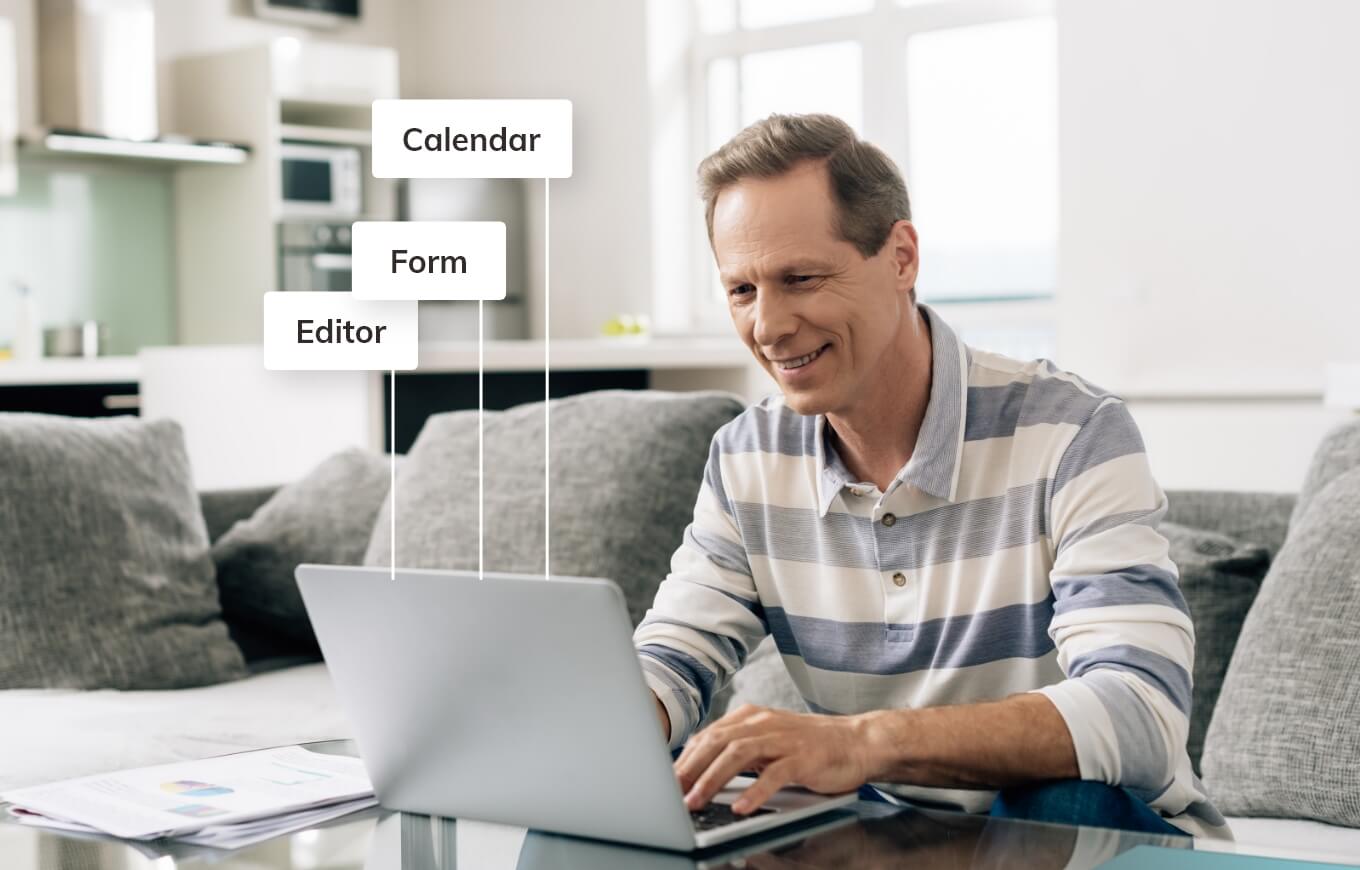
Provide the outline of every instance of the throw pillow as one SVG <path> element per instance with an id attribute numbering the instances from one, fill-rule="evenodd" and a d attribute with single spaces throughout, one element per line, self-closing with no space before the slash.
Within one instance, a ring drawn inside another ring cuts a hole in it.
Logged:
<path id="1" fill-rule="evenodd" d="M 316 655 L 319 651 L 293 575 L 297 566 L 303 562 L 358 565 L 363 559 L 378 511 L 389 490 L 390 464 L 382 455 L 355 448 L 331 456 L 301 479 L 281 488 L 249 518 L 235 523 L 213 546 L 223 614 L 249 659 L 283 655 Z"/>
<path id="2" fill-rule="evenodd" d="M 248 518 L 277 492 L 279 486 L 266 486 L 241 489 L 213 489 L 199 492 L 200 508 L 203 514 L 210 542 L 215 543 L 240 520 Z"/>
<path id="3" fill-rule="evenodd" d="M 1360 826 L 1360 663 L 1360 497 L 1360 468 L 1355 468 L 1320 489 L 1294 524 L 1248 615 L 1231 662 L 1205 742 L 1203 761 L 1205 781 L 1219 808 L 1227 815 L 1304 818 L 1353 827 Z"/>
<path id="4" fill-rule="evenodd" d="M 1360 419 L 1338 425 L 1325 436 L 1314 453 L 1309 468 L 1295 504 L 1291 519 L 1291 525 L 1300 520 L 1304 512 L 1321 489 L 1345 472 L 1360 466 Z"/>
<path id="5" fill-rule="evenodd" d="M 0 414 L 0 639 L 0 688 L 170 689 L 215 683 L 246 676 L 244 661 L 222 620 L 207 536 L 180 426 L 169 420 L 148 422 L 128 417 L 88 420 L 33 414 Z"/>
<path id="6" fill-rule="evenodd" d="M 1269 552 L 1264 548 L 1213 532 L 1167 522 L 1160 525 L 1159 530 L 1169 541 L 1171 559 L 1179 569 L 1179 585 L 1188 605 L 1196 633 L 1196 652 L 1193 673 L 1193 697 L 1187 749 L 1193 764 L 1198 771 L 1205 735 L 1242 625 L 1270 565 Z"/>
<path id="7" fill-rule="evenodd" d="M 644 615 L 692 516 L 714 432 L 742 411 L 742 403 L 727 394 L 602 391 L 555 401 L 551 403 L 551 557 L 553 574 L 610 578 L 622 587 L 634 623 Z M 427 421 L 399 471 L 396 492 L 396 560 L 399 567 L 476 570 L 478 563 L 478 446 L 476 410 L 436 415 Z M 489 571 L 541 574 L 544 570 L 544 406 L 539 403 L 484 414 L 484 568 Z M 364 563 L 386 567 L 391 560 L 390 497 L 376 522 Z"/>

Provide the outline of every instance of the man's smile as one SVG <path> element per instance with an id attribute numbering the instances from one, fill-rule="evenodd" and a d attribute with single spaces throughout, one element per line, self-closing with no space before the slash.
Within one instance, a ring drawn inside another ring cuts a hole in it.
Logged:
<path id="1" fill-rule="evenodd" d="M 804 355 L 782 359 L 770 359 L 771 363 L 778 369 L 782 371 L 792 371 L 807 366 L 821 356 L 830 346 L 829 342 Z"/>

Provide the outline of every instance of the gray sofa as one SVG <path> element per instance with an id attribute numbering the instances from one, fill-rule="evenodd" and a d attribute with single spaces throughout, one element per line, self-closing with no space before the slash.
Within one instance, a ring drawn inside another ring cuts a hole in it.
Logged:
<path id="1" fill-rule="evenodd" d="M 323 663 L 314 659 L 266 657 L 249 661 L 252 676 L 229 683 L 174 691 L 83 691 L 31 689 L 0 691 L 0 745 L 25 748 L 0 768 L 0 789 L 118 768 L 283 744 L 352 736 L 336 701 Z M 1167 522 L 1254 543 L 1272 559 L 1285 543 L 1296 498 L 1291 494 L 1171 491 Z M 1360 830 L 1301 819 L 1229 818 L 1240 845 L 1258 853 L 1279 855 L 1350 856 L 1360 854 Z M 766 643 L 715 703 L 711 717 L 740 702 L 799 706 L 776 652 Z M 216 542 L 239 522 L 250 517 L 275 494 L 273 488 L 201 493 L 202 512 L 210 538 Z M 1210 652 L 1215 657 L 1231 656 L 1233 639 L 1251 596 L 1231 608 L 1215 610 L 1212 618 L 1232 627 L 1226 647 Z M 683 498 L 692 500 L 701 466 L 683 477 Z M 1201 736 L 1207 724 L 1209 710 L 1195 710 Z M 640 592 L 647 595 L 661 578 L 656 576 Z M 571 496 L 554 488 L 555 499 Z M 562 437 L 554 424 L 554 439 Z"/>

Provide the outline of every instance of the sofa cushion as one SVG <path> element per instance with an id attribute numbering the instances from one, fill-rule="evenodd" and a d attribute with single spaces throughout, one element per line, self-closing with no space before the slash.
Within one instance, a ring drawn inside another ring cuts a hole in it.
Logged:
<path id="1" fill-rule="evenodd" d="M 319 650 L 293 574 L 301 562 L 356 565 L 363 559 L 378 511 L 389 490 L 390 472 L 389 462 L 379 454 L 353 447 L 328 458 L 302 478 L 277 490 L 254 514 L 231 527 L 212 547 L 224 616 L 249 659 L 280 655 L 317 654 Z"/>
<path id="2" fill-rule="evenodd" d="M 244 660 L 222 620 L 207 536 L 180 426 L 172 421 L 144 421 L 129 417 L 88 420 L 33 414 L 0 414 L 0 639 L 0 688 L 68 688 L 167 689 L 232 680 L 246 675 Z"/>
<path id="3" fill-rule="evenodd" d="M 1294 493 L 1239 492 L 1216 490 L 1170 490 L 1166 493 L 1170 506 L 1163 520 L 1190 528 L 1211 531 L 1265 548 L 1272 559 L 1284 542 L 1291 514 L 1298 499 Z"/>
<path id="4" fill-rule="evenodd" d="M 1270 564 L 1269 555 L 1265 548 L 1212 532 L 1164 522 L 1159 528 L 1170 544 L 1170 557 L 1179 570 L 1179 584 L 1194 622 L 1196 637 L 1191 718 L 1187 746 L 1192 763 L 1198 771 L 1204 739 L 1240 630 Z"/>
<path id="5" fill-rule="evenodd" d="M 1234 842 L 1229 844 L 1233 851 L 1246 854 L 1292 859 L 1298 861 L 1308 860 L 1348 864 L 1353 864 L 1356 855 L 1360 855 L 1360 829 L 1326 824 L 1309 820 L 1229 816 L 1226 820 L 1234 835 Z M 1256 864 L 1256 870 L 1262 870 L 1273 865 Z M 1293 865 L 1279 864 L 1280 868 L 1297 868 Z M 1201 846 L 1206 842 L 1201 840 L 1196 845 Z"/>
<path id="6" fill-rule="evenodd" d="M 311 663 L 221 684 L 172 692 L 27 690 L 0 691 L 0 745 L 23 749 L 7 753 L 0 769 L 0 791 L 104 772 L 313 741 L 352 737 L 352 730 L 335 695 L 325 664 Z"/>
<path id="7" fill-rule="evenodd" d="M 1222 811 L 1229 815 L 1305 818 L 1354 827 L 1360 826 L 1360 705 L 1360 529 L 1360 467 L 1321 487 L 1294 524 L 1246 619 L 1207 734 L 1203 758 L 1204 779 Z"/>
<path id="8" fill-rule="evenodd" d="M 1308 507 L 1321 490 L 1347 471 L 1360 467 L 1360 418 L 1337 426 L 1325 436 L 1314 453 L 1309 468 L 1295 504 L 1291 519 L 1291 525 L 1299 521 Z"/>
<path id="9" fill-rule="evenodd" d="M 551 561 L 554 574 L 605 577 L 621 585 L 635 624 L 652 602 L 693 511 L 714 432 L 744 409 L 736 398 L 720 393 L 666 393 L 650 391 L 602 391 L 551 402 Z M 400 567 L 475 570 L 478 566 L 478 443 L 476 410 L 436 415 L 428 419 L 399 471 L 396 492 L 396 561 Z M 544 406 L 539 403 L 484 414 L 485 570 L 538 574 L 544 572 Z M 364 562 L 386 567 L 391 560 L 390 497 L 377 521 Z"/>
<path id="10" fill-rule="evenodd" d="M 203 514 L 210 542 L 215 543 L 239 521 L 247 519 L 274 495 L 278 487 L 269 486 L 238 489 L 212 490 L 200 492 L 200 508 Z"/>

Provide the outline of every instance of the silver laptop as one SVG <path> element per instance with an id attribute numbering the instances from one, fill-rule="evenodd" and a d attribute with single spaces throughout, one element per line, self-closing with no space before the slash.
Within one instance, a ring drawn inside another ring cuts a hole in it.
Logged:
<path id="1" fill-rule="evenodd" d="M 756 815 L 734 816 L 728 806 L 751 779 L 736 777 L 706 810 L 692 815 L 685 806 L 652 700 L 632 646 L 630 622 L 620 590 L 607 580 L 486 574 L 484 580 L 468 572 L 398 570 L 393 580 L 388 569 L 303 565 L 296 570 L 302 596 L 341 703 L 353 724 L 360 753 L 382 805 L 399 811 L 480 820 L 681 851 L 700 849 L 803 819 L 854 802 L 855 794 L 828 797 L 793 788 L 780 791 Z"/>

